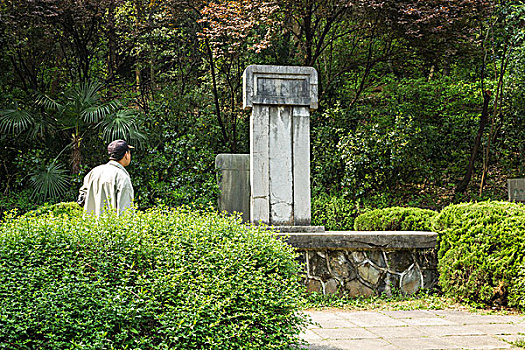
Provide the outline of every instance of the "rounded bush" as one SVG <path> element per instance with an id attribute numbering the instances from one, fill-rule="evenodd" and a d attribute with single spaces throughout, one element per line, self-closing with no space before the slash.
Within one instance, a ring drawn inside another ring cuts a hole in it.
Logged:
<path id="1" fill-rule="evenodd" d="M 414 208 L 392 207 L 391 208 L 377 209 L 364 213 L 356 218 L 354 226 L 355 230 L 362 231 L 432 231 L 432 220 L 437 213 L 434 211 L 426 209 Z"/>
<path id="2" fill-rule="evenodd" d="M 476 203 L 466 203 L 448 206 L 435 218 L 434 229 L 439 232 L 438 270 L 440 274 L 439 282 L 444 292 L 461 300 L 484 305 L 498 304 L 522 307 L 525 306 L 520 300 L 525 300 L 525 288 L 517 277 L 524 274 L 522 265 L 525 257 L 525 206 L 517 203 L 487 201 Z"/>
<path id="3" fill-rule="evenodd" d="M 306 321 L 297 311 L 303 290 L 298 280 L 299 267 L 295 259 L 293 249 L 267 231 L 243 225 L 239 219 L 228 218 L 212 212 L 192 212 L 186 209 L 157 209 L 118 217 L 106 216 L 98 220 L 60 215 L 46 215 L 6 219 L 0 226 L 0 349 L 252 349 L 289 348 L 298 342 L 298 334 Z"/>

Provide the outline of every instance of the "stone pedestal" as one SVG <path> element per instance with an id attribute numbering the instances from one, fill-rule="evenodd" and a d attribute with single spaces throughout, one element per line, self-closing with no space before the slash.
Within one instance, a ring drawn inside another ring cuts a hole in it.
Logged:
<path id="1" fill-rule="evenodd" d="M 220 211 L 225 211 L 229 213 L 242 213 L 243 222 L 248 222 L 250 219 L 250 201 L 249 162 L 250 158 L 248 154 L 218 154 L 215 160 L 215 167 L 219 178 L 218 180 L 220 192 L 218 206 Z"/>
<path id="2" fill-rule="evenodd" d="M 311 219 L 310 179 L 310 110 L 317 109 L 317 72 L 310 67 L 272 66 L 252 65 L 245 69 L 243 76 L 243 104 L 245 109 L 252 108 L 250 131 L 250 182 L 251 186 L 250 209 L 252 222 L 281 226 L 309 226 Z"/>
<path id="3" fill-rule="evenodd" d="M 294 233 L 276 234 L 294 247 L 299 255 L 299 261 L 303 267 L 302 278 L 309 292 L 328 294 L 346 295 L 351 297 L 377 295 L 383 294 L 390 295 L 397 290 L 405 294 L 413 294 L 422 289 L 431 289 L 437 286 L 438 281 L 437 258 L 437 234 L 432 232 L 386 231 L 371 231 L 367 232 L 351 231 L 329 231 L 324 233 L 320 232 L 312 233 Z"/>

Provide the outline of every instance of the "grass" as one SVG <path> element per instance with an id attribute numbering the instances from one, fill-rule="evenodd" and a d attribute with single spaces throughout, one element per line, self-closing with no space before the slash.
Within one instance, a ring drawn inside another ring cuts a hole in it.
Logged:
<path id="1" fill-rule="evenodd" d="M 405 295 L 398 291 L 394 291 L 391 296 L 383 295 L 375 295 L 367 297 L 354 297 L 335 295 L 324 295 L 317 293 L 311 293 L 306 295 L 302 309 L 330 309 L 334 308 L 348 310 L 430 310 L 453 309 L 463 310 L 483 314 L 515 314 L 520 313 L 518 310 L 509 308 L 482 308 L 464 303 L 442 295 L 435 291 L 423 290 L 413 295 Z"/>
<path id="2" fill-rule="evenodd" d="M 524 338 L 521 338 L 515 341 L 510 343 L 511 344 L 517 347 L 524 348 L 525 348 L 525 334 L 521 333 L 520 332 L 520 336 L 524 336 Z"/>

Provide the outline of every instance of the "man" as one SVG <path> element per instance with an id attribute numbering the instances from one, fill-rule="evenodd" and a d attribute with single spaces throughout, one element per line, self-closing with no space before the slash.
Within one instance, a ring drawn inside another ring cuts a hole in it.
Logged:
<path id="1" fill-rule="evenodd" d="M 105 211 L 111 209 L 116 210 L 117 215 L 132 207 L 134 196 L 134 192 L 129 174 L 124 168 L 131 163 L 131 149 L 135 148 L 129 145 L 125 140 L 115 140 L 108 145 L 109 162 L 98 166 L 93 169 L 85 176 L 83 185 L 79 192 L 80 192 L 77 202 L 84 207 L 85 215 L 93 215 L 98 217 Z"/>

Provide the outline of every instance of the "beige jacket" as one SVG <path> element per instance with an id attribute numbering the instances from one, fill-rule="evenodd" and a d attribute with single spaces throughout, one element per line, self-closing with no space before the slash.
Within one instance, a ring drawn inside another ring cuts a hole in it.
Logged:
<path id="1" fill-rule="evenodd" d="M 129 174 L 121 164 L 112 160 L 107 163 L 94 168 L 85 176 L 83 185 L 79 192 L 81 197 L 85 199 L 84 209 L 86 215 L 94 215 L 98 218 L 106 209 L 111 208 L 116 209 L 118 215 L 127 209 L 132 208 L 134 196 L 134 191 Z"/>

